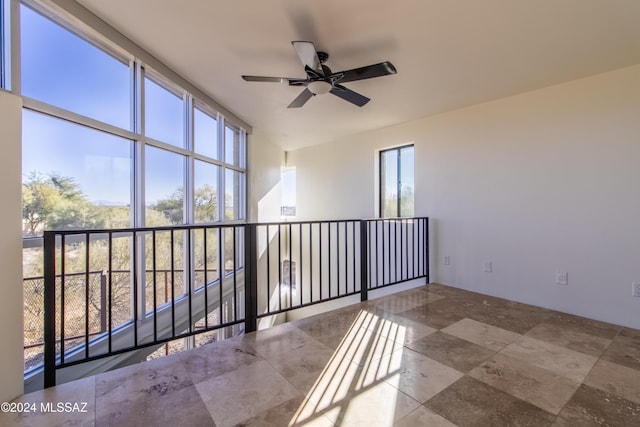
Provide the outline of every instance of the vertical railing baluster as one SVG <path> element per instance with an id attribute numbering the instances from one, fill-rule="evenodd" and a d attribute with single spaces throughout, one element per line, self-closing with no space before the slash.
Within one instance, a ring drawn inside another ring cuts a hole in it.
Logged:
<path id="1" fill-rule="evenodd" d="M 176 333 L 175 332 L 175 271 L 174 240 L 174 229 L 170 229 L 170 261 L 171 283 L 171 317 L 172 333 L 172 337 L 175 337 Z"/>
<path id="2" fill-rule="evenodd" d="M 357 222 L 353 221 L 351 222 L 352 226 L 352 262 L 353 281 L 352 286 L 353 284 L 352 292 L 355 293 L 356 279 L 356 223 Z"/>
<path id="3" fill-rule="evenodd" d="M 84 339 L 85 345 L 85 358 L 89 358 L 89 297 L 90 275 L 90 245 L 89 232 L 85 232 L 85 299 L 85 335 Z"/>
<path id="4" fill-rule="evenodd" d="M 271 282 L 270 267 L 270 243 L 269 226 L 268 223 L 265 227 L 266 231 L 266 253 L 267 275 L 267 295 L 266 299 L 267 303 L 267 311 L 270 312 L 270 297 L 271 299 L 270 291 L 271 285 L 270 287 Z"/>
<path id="5" fill-rule="evenodd" d="M 66 302 L 66 258 L 65 254 L 66 242 L 66 234 L 61 234 L 61 255 L 60 266 L 61 270 L 60 274 L 61 286 L 60 292 L 61 296 L 60 331 L 60 362 L 61 364 L 65 362 L 65 336 Z"/>
<path id="6" fill-rule="evenodd" d="M 340 223 L 336 221 L 335 226 L 336 224 L 336 275 L 337 289 L 336 296 L 340 296 L 340 226 L 339 228 Z"/>
<path id="7" fill-rule="evenodd" d="M 360 220 L 360 273 L 361 279 L 360 288 L 361 301 L 367 301 L 368 297 L 368 252 L 367 248 L 368 244 L 368 221 L 364 220 Z"/>
<path id="8" fill-rule="evenodd" d="M 112 273 L 113 243 L 113 233 L 109 231 L 108 238 L 108 285 L 109 289 L 108 310 L 108 352 L 111 353 L 112 351 L 112 332 L 113 328 L 112 321 L 112 304 L 113 280 Z"/>
<path id="9" fill-rule="evenodd" d="M 313 275 L 313 238 L 312 240 L 313 232 L 313 224 L 309 222 L 309 278 L 310 298 L 310 302 L 313 303 L 313 282 L 314 284 Z"/>
<path id="10" fill-rule="evenodd" d="M 278 307 L 280 311 L 282 308 L 282 292 L 281 288 L 282 282 L 282 257 L 281 240 L 282 238 L 281 233 L 282 225 L 278 223 L 278 292 Z"/>
<path id="11" fill-rule="evenodd" d="M 292 279 L 293 279 L 292 273 L 293 267 L 293 257 L 292 234 L 292 226 L 290 222 L 288 225 L 288 235 L 289 233 L 288 239 L 289 243 L 288 247 L 289 269 L 289 293 L 290 305 L 293 306 L 293 283 Z"/>
<path id="12" fill-rule="evenodd" d="M 44 361 L 44 387 L 48 388 L 56 385 L 56 327 L 55 323 L 56 319 L 56 295 L 55 260 L 56 256 L 55 249 L 55 244 L 56 236 L 54 231 L 44 231 L 44 246 L 43 250 L 44 262 L 44 345 L 43 353 Z M 63 352 L 63 342 L 61 339 L 61 356 Z"/>
<path id="13" fill-rule="evenodd" d="M 208 228 L 203 226 L 203 247 L 204 269 L 204 278 L 203 276 L 204 284 L 204 319 L 205 329 L 208 329 L 208 289 L 208 257 L 207 242 Z"/>
<path id="14" fill-rule="evenodd" d="M 233 296 L 233 301 L 234 321 L 238 321 L 237 310 L 237 276 L 238 272 L 237 263 L 237 252 L 236 254 L 237 246 L 237 242 L 236 244 L 237 238 L 236 234 L 237 232 L 237 228 L 234 224 L 233 229 L 233 266 L 234 270 L 233 275 L 233 287 L 234 291 Z"/>
<path id="15" fill-rule="evenodd" d="M 154 341 L 157 341 L 157 278 L 157 266 L 156 243 L 156 231 L 155 228 L 152 232 L 152 259 L 153 281 L 153 330 Z"/>
<path id="16" fill-rule="evenodd" d="M 131 264 L 133 271 L 133 311 L 134 347 L 138 347 L 138 279 L 138 272 L 137 249 L 137 233 L 134 229 L 133 234 L 133 254 Z"/>
<path id="17" fill-rule="evenodd" d="M 186 269 L 186 282 L 184 285 L 187 294 L 188 302 L 188 330 L 190 335 L 193 331 L 192 301 L 193 280 L 192 282 L 192 270 L 193 266 L 192 251 L 191 241 L 192 231 L 191 229 L 184 229 L 183 236 L 186 234 L 186 250 L 183 251 L 186 252 L 187 258 L 183 264 L 183 268 Z"/>
<path id="18" fill-rule="evenodd" d="M 344 221 L 344 238 L 345 244 L 344 248 L 345 252 L 345 258 L 344 262 L 345 270 L 345 294 L 348 294 L 348 240 L 348 234 L 347 221 Z"/>
<path id="19" fill-rule="evenodd" d="M 323 298 L 323 270 L 322 261 L 323 257 L 322 236 L 322 222 L 318 222 L 319 228 L 319 300 L 321 301 Z"/>
<path id="20" fill-rule="evenodd" d="M 304 304 L 303 303 L 303 261 L 302 263 L 303 257 L 303 253 L 302 249 L 303 241 L 302 234 L 303 236 L 302 229 L 302 223 L 299 223 L 299 240 L 298 244 L 299 250 L 299 258 L 298 267 L 296 270 L 299 274 L 300 279 L 297 288 L 299 290 L 300 298 L 300 305 Z"/>
<path id="21" fill-rule="evenodd" d="M 223 258 L 223 242 L 225 238 L 226 229 L 220 225 L 218 228 L 218 283 L 219 303 L 218 311 L 219 315 L 217 320 L 219 325 L 223 323 L 223 308 L 222 304 L 223 294 L 223 278 L 225 275 L 224 271 Z"/>
<path id="22" fill-rule="evenodd" d="M 331 227 L 332 223 L 328 222 L 327 232 L 328 256 L 328 298 L 331 298 L 332 292 L 332 283 L 331 254 Z"/>

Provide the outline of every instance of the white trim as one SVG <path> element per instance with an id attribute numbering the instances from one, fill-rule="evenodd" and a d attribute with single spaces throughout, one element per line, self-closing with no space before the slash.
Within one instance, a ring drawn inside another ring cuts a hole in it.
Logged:
<path id="1" fill-rule="evenodd" d="M 39 101 L 35 99 L 23 96 L 23 107 L 34 111 L 81 125 L 92 128 L 96 130 L 101 131 L 123 138 L 131 140 L 139 139 L 142 136 L 131 131 L 106 123 L 100 121 L 74 112 Z"/>

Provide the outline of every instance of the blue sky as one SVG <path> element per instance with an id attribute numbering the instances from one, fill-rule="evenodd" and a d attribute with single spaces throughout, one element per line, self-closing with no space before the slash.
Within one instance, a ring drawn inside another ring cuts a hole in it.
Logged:
<path id="1" fill-rule="evenodd" d="M 129 64 L 121 62 L 23 5 L 21 9 L 21 47 L 22 91 L 24 95 L 131 131 L 131 89 Z M 23 125 L 23 173 L 25 177 L 34 170 L 44 175 L 53 172 L 73 177 L 90 200 L 122 204 L 130 203 L 130 187 L 132 168 L 132 141 L 25 110 Z M 183 146 L 183 104 L 181 99 L 147 78 L 145 82 L 146 104 L 146 135 L 177 146 Z M 185 161 L 183 156 L 156 149 L 147 149 L 146 187 L 147 203 L 152 203 L 170 195 L 181 185 Z M 216 157 L 216 120 L 196 110 L 195 121 L 196 149 L 203 154 Z M 206 168 L 202 166 L 196 168 L 196 184 L 216 179 L 213 167 Z"/>

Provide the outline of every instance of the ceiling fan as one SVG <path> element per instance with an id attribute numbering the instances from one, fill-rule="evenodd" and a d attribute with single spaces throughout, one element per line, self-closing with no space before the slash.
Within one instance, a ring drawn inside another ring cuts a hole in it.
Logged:
<path id="1" fill-rule="evenodd" d="M 364 106 L 370 99 L 345 87 L 342 83 L 373 78 L 397 73 L 395 67 L 388 61 L 376 64 L 339 72 L 332 72 L 330 68 L 324 64 L 329 56 L 326 52 L 318 52 L 313 43 L 306 41 L 293 41 L 292 44 L 306 70 L 307 78 L 268 77 L 264 76 L 241 76 L 245 81 L 256 82 L 265 82 L 286 83 L 290 86 L 300 86 L 306 88 L 286 108 L 300 108 L 313 96 L 329 93 L 360 107 Z"/>

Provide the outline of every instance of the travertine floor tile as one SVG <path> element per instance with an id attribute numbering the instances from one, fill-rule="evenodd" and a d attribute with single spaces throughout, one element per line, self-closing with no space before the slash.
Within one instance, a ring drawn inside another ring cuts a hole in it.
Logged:
<path id="1" fill-rule="evenodd" d="M 398 313 L 398 316 L 404 317 L 415 322 L 421 323 L 436 329 L 440 329 L 448 326 L 464 318 L 465 317 L 460 306 L 450 303 L 447 298 L 430 304 L 420 306 L 403 312 Z"/>
<path id="2" fill-rule="evenodd" d="M 525 336 L 519 338 L 501 351 L 502 354 L 521 360 L 529 364 L 540 367 L 578 383 L 582 381 L 596 362 L 597 358 L 549 343 Z"/>
<path id="3" fill-rule="evenodd" d="M 597 357 L 599 357 L 611 342 L 611 340 L 597 336 L 590 335 L 574 328 L 565 328 L 557 324 L 547 322 L 543 322 L 528 331 L 525 335 L 539 340 L 544 341 Z"/>
<path id="4" fill-rule="evenodd" d="M 624 328 L 614 339 L 602 356 L 602 359 L 638 370 L 640 370 L 640 332 L 637 336 L 633 331 Z"/>
<path id="5" fill-rule="evenodd" d="M 394 427 L 415 427 L 419 426 L 438 427 L 455 427 L 457 426 L 444 418 L 422 405 L 394 424 Z"/>
<path id="6" fill-rule="evenodd" d="M 455 369 L 462 372 L 468 372 L 493 355 L 495 352 L 483 347 L 442 332 L 435 332 L 435 333 L 407 345 L 408 348 Z"/>
<path id="7" fill-rule="evenodd" d="M 156 423 L 170 422 L 176 423 L 183 419 L 195 425 L 213 425 L 212 421 L 187 372 L 176 355 L 134 365 L 96 376 L 96 425 L 119 426 L 129 425 L 136 426 L 143 422 Z"/>
<path id="8" fill-rule="evenodd" d="M 471 371 L 469 375 L 483 382 L 554 414 L 558 414 L 562 408 L 569 400 L 578 387 L 579 384 L 554 373 L 511 357 L 498 353 L 490 359 Z"/>
<path id="9" fill-rule="evenodd" d="M 627 427 L 640 425 L 640 404 L 634 403 L 601 390 L 598 390 L 585 385 L 581 385 L 570 401 L 561 412 L 553 425 L 560 427 L 591 426 L 614 426 Z"/>
<path id="10" fill-rule="evenodd" d="M 276 406 L 301 395 L 292 386 L 264 360 L 241 367 L 236 370 L 196 384 L 197 389 L 209 412 L 218 427 L 231 426 L 253 417 Z"/>
<path id="11" fill-rule="evenodd" d="M 640 371 L 610 362 L 603 360 L 599 360 L 584 380 L 584 384 L 607 392 L 626 399 L 635 403 L 640 404 Z"/>
<path id="12" fill-rule="evenodd" d="M 334 356 L 335 352 L 320 343 L 310 343 L 298 349 L 292 351 L 285 357 L 278 356 L 267 359 L 270 365 L 301 393 L 306 394 L 313 386 Z"/>
<path id="13" fill-rule="evenodd" d="M 8 412 L 0 411 L 0 425 L 5 426 L 23 425 L 37 427 L 48 427 L 54 425 L 64 425 L 93 426 L 95 421 L 95 377 L 90 377 L 60 385 L 56 387 L 38 391 L 24 395 L 11 401 L 28 405 L 28 410 L 20 412 Z M 73 412 L 51 412 L 60 403 L 72 403 Z"/>
<path id="14" fill-rule="evenodd" d="M 470 426 L 531 426 L 540 427 L 550 425 L 555 416 L 550 413 L 468 376 L 465 376 L 451 386 L 428 401 L 425 406 L 461 427 Z"/>
<path id="15" fill-rule="evenodd" d="M 313 338 L 293 325 L 287 323 L 271 328 L 250 333 L 243 337 L 243 341 L 250 345 L 255 350 L 257 355 L 266 358 L 282 355 L 294 350 L 302 347 L 309 343 L 314 342 Z"/>
<path id="16" fill-rule="evenodd" d="M 466 318 L 441 330 L 446 333 L 487 348 L 494 351 L 500 350 L 520 336 L 519 334 L 469 319 Z"/>
<path id="17" fill-rule="evenodd" d="M 234 370 L 241 366 L 257 362 L 262 359 L 253 348 L 243 341 L 243 337 L 237 337 L 206 345 L 186 352 L 177 353 L 194 383 L 200 382 Z"/>
<path id="18" fill-rule="evenodd" d="M 263 412 L 254 417 L 239 423 L 237 427 L 283 427 L 287 426 L 294 427 L 300 426 L 311 427 L 330 427 L 335 424 L 319 412 L 306 417 L 301 416 L 300 412 L 304 405 L 305 399 L 300 396 L 287 401 Z"/>
<path id="19" fill-rule="evenodd" d="M 366 365 L 363 372 L 365 384 L 372 384 L 379 381 L 385 381 L 419 402 L 423 403 L 462 377 L 462 373 L 425 356 L 405 348 L 396 351 L 373 363 Z"/>

